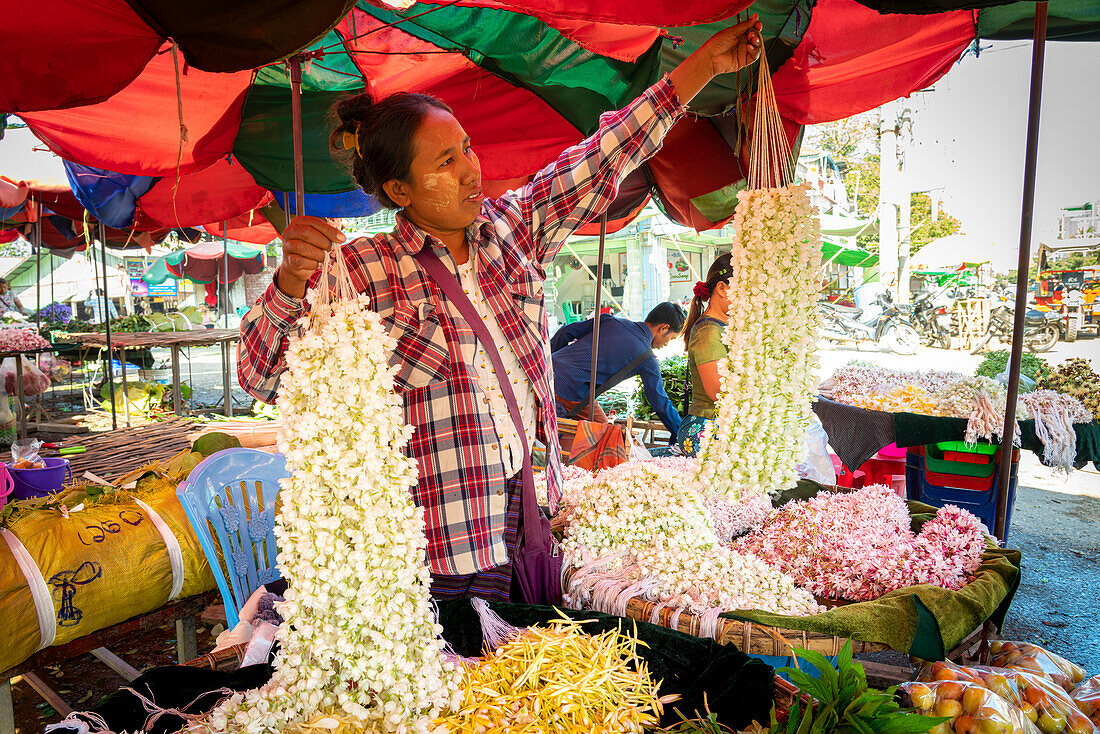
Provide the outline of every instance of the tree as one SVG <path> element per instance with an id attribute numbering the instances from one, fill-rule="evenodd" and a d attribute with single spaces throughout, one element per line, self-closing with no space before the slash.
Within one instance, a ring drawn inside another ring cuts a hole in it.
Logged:
<path id="1" fill-rule="evenodd" d="M 833 158 L 834 162 L 841 164 L 859 161 L 870 152 L 878 147 L 876 130 L 877 124 L 877 113 L 870 112 L 836 121 L 813 126 L 808 132 L 807 142 L 818 147 Z"/>
<path id="2" fill-rule="evenodd" d="M 925 245 L 934 239 L 961 232 L 961 221 L 943 210 L 942 202 L 938 202 L 940 212 L 935 220 L 932 216 L 932 199 L 926 192 L 911 193 L 910 204 L 910 213 L 912 228 L 909 234 L 910 254 L 916 254 Z M 845 176 L 845 183 L 850 200 L 855 201 L 858 216 L 862 218 L 875 219 L 878 215 L 880 182 L 879 165 L 879 155 L 873 154 L 865 157 L 854 166 L 850 166 Z M 880 235 L 876 232 L 862 234 L 857 239 L 858 245 L 872 252 L 878 252 Z"/>

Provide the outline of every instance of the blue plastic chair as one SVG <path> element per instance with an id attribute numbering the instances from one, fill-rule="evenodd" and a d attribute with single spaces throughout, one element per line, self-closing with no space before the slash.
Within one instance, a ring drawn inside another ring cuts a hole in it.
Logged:
<path id="1" fill-rule="evenodd" d="M 177 495 L 215 576 L 224 604 L 229 628 L 233 628 L 239 620 L 239 611 L 259 586 L 280 578 L 274 532 L 276 499 L 279 489 L 279 480 L 289 477 L 284 456 L 247 448 L 230 448 L 218 452 L 203 460 L 178 487 Z M 217 535 L 216 545 L 210 529 Z"/>

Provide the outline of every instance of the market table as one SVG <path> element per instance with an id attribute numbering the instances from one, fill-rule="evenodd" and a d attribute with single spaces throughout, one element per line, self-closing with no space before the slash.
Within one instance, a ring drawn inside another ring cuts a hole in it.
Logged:
<path id="1" fill-rule="evenodd" d="M 846 466 L 856 469 L 885 446 L 891 443 L 904 447 L 964 439 L 968 422 L 966 418 L 937 417 L 905 412 L 892 413 L 861 408 L 820 397 L 813 402 L 813 408 L 829 437 L 831 446 Z M 1100 420 L 1087 423 L 1075 423 L 1074 428 L 1077 435 L 1077 463 L 1091 462 L 1100 469 Z M 1035 420 L 1020 420 L 1021 446 L 1041 456 L 1045 447 L 1036 434 Z"/>
<path id="2" fill-rule="evenodd" d="M 5 358 L 15 357 L 16 389 L 17 411 L 19 427 L 19 438 L 27 438 L 27 426 L 25 402 L 23 370 L 21 356 L 36 355 L 55 351 L 53 347 L 44 347 L 39 349 L 15 351 L 6 351 L 0 352 L 0 364 Z"/>
<path id="3" fill-rule="evenodd" d="M 182 415 L 182 403 L 180 395 L 180 350 L 185 347 L 199 347 L 219 344 L 222 353 L 224 409 L 227 417 L 232 417 L 231 378 L 229 372 L 230 357 L 229 352 L 231 343 L 240 339 L 239 329 L 194 329 L 189 331 L 171 332 L 114 332 L 111 336 L 111 349 L 120 351 L 123 389 L 126 390 L 126 371 L 125 350 L 132 348 L 168 348 L 171 353 L 172 370 L 173 410 L 178 415 Z M 97 332 L 78 332 L 64 335 L 58 334 L 58 339 L 73 342 L 86 347 L 108 348 L 106 334 Z"/>

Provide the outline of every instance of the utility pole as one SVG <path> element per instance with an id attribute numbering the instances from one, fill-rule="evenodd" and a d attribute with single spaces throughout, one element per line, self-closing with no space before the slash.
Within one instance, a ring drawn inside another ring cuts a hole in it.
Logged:
<path id="1" fill-rule="evenodd" d="M 896 301 L 907 302 L 909 297 L 908 278 L 909 238 L 911 228 L 909 184 L 905 172 L 903 146 L 907 136 L 903 128 L 908 121 L 909 111 L 902 100 L 896 100 L 881 106 L 880 135 L 879 261 L 880 282 L 889 288 Z"/>

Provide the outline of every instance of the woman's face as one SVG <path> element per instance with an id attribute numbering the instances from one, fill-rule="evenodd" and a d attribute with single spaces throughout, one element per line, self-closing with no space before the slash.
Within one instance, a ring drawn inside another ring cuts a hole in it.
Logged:
<path id="1" fill-rule="evenodd" d="M 7 292 L 9 288 L 9 284 L 5 282 L 6 283 L 0 283 L 0 296 L 5 295 Z"/>
<path id="2" fill-rule="evenodd" d="M 413 156 L 407 181 L 393 180 L 385 184 L 386 192 L 395 203 L 404 208 L 409 219 L 423 229 L 440 232 L 452 232 L 462 230 L 472 223 L 480 211 L 483 199 L 481 171 L 478 157 L 472 150 L 469 137 L 455 117 L 447 111 L 432 108 L 423 119 L 413 138 Z"/>

